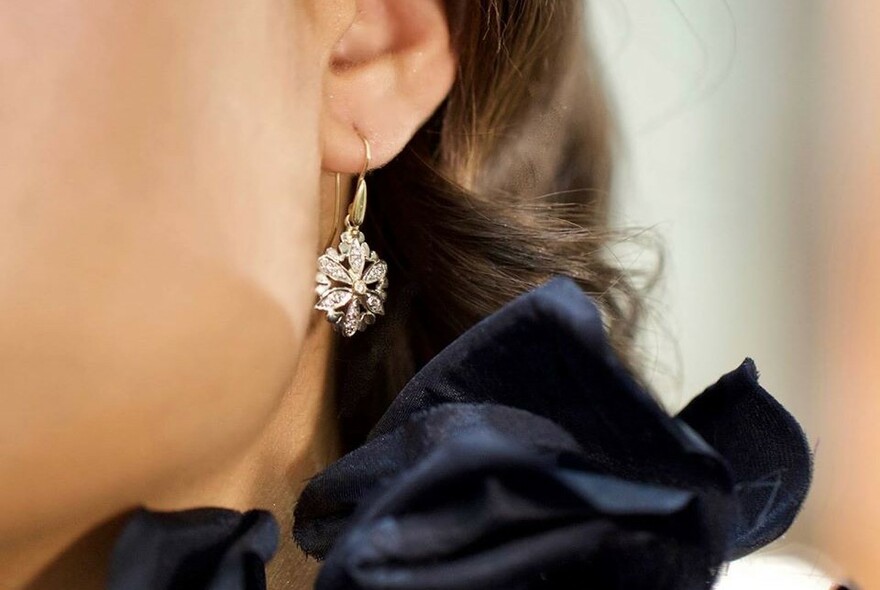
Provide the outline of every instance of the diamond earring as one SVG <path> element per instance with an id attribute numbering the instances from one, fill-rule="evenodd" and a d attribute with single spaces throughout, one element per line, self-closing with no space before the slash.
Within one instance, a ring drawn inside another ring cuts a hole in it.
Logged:
<path id="1" fill-rule="evenodd" d="M 317 302 L 313 308 L 326 312 L 327 318 L 343 336 L 350 337 L 374 323 L 378 315 L 383 315 L 387 284 L 387 264 L 367 244 L 363 233 L 359 229 L 364 220 L 367 204 L 367 188 L 365 178 L 371 159 L 370 143 L 362 136 L 365 148 L 365 162 L 356 184 L 355 194 L 345 219 L 345 226 L 336 248 L 330 247 L 318 258 L 316 281 Z M 333 219 L 337 219 L 340 196 L 340 175 L 336 172 L 336 212 Z"/>

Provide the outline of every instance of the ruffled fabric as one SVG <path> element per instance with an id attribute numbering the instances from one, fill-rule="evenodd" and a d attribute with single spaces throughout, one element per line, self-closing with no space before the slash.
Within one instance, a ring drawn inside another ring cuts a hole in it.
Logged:
<path id="1" fill-rule="evenodd" d="M 325 561 L 316 586 L 320 590 L 353 589 L 486 589 L 576 588 L 688 590 L 711 587 L 722 564 L 771 542 L 788 528 L 805 498 L 811 475 L 811 454 L 798 423 L 758 383 L 757 369 L 749 358 L 702 393 L 677 416 L 669 416 L 618 362 L 605 339 L 598 310 L 571 280 L 560 278 L 514 301 L 464 334 L 421 370 L 398 396 L 364 444 L 315 477 L 304 490 L 295 511 L 295 539 L 306 552 Z"/>
<path id="2" fill-rule="evenodd" d="M 254 510 L 243 513 L 219 508 L 202 508 L 172 512 L 157 512 L 139 509 L 130 516 L 115 545 L 111 560 L 108 582 L 108 590 L 266 590 L 265 565 L 277 550 L 278 526 L 273 516 L 266 511 Z"/>
<path id="3" fill-rule="evenodd" d="M 306 552 L 324 561 L 316 589 L 483 590 L 600 588 L 604 590 L 685 590 L 710 588 L 722 564 L 766 545 L 787 530 L 807 494 L 812 470 L 810 450 L 798 424 L 758 383 L 757 369 L 749 358 L 702 393 L 677 416 L 669 416 L 622 367 L 606 342 L 598 309 L 571 280 L 560 278 L 515 300 L 464 334 L 421 370 L 400 393 L 363 445 L 310 480 L 295 509 L 295 539 Z M 269 512 L 204 509 L 175 512 L 136 511 L 129 519 L 112 552 L 109 590 L 265 590 L 265 565 L 277 549 L 278 527 Z"/>

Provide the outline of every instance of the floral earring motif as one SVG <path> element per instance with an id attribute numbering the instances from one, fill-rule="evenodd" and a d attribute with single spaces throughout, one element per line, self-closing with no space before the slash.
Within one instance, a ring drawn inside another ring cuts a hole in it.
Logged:
<path id="1" fill-rule="evenodd" d="M 359 229 L 364 220 L 367 203 L 367 188 L 365 178 L 371 159 L 370 143 L 362 137 L 365 148 L 365 160 L 364 167 L 358 178 L 354 197 L 345 219 L 345 227 L 336 248 L 330 247 L 318 258 L 318 267 L 316 291 L 318 298 L 314 308 L 326 312 L 327 318 L 343 336 L 350 337 L 374 323 L 378 315 L 384 315 L 384 305 L 387 286 L 387 265 L 367 243 L 363 234 Z M 336 182 L 337 216 L 340 194 L 340 175 L 336 173 Z"/>

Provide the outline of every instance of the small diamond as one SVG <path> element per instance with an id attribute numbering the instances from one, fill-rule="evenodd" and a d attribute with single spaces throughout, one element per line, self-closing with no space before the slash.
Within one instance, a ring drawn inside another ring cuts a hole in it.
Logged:
<path id="1" fill-rule="evenodd" d="M 375 314 L 384 315 L 384 309 L 382 299 L 378 296 L 372 293 L 367 293 L 364 299 L 367 309 L 371 312 Z"/>
<path id="2" fill-rule="evenodd" d="M 356 333 L 360 325 L 360 315 L 358 311 L 358 304 L 356 300 L 352 300 L 348 307 L 342 320 L 342 329 L 345 336 L 350 337 Z"/>
<path id="3" fill-rule="evenodd" d="M 329 311 L 341 307 L 350 301 L 352 297 L 352 294 L 348 289 L 338 288 L 336 289 L 332 289 L 323 294 L 321 300 L 316 304 L 315 308 L 320 310 Z"/>
<path id="4" fill-rule="evenodd" d="M 338 262 L 326 255 L 324 255 L 318 258 L 318 267 L 320 272 L 321 272 L 333 280 L 347 284 L 351 284 L 351 278 L 347 270 Z"/>
<path id="5" fill-rule="evenodd" d="M 387 264 L 381 260 L 377 260 L 363 275 L 363 281 L 369 284 L 379 281 L 385 278 L 387 271 Z"/>
<path id="6" fill-rule="evenodd" d="M 353 278 L 359 278 L 363 271 L 365 261 L 364 250 L 359 243 L 355 242 L 351 246 L 348 253 L 348 261 L 351 274 Z"/>
<path id="7" fill-rule="evenodd" d="M 387 266 L 363 239 L 363 235 L 354 228 L 349 228 L 342 236 L 337 248 L 329 248 L 318 260 L 318 272 L 316 276 L 316 291 L 319 299 L 314 308 L 326 312 L 328 319 L 343 336 L 350 337 L 376 321 L 376 315 L 383 315 L 387 284 Z"/>

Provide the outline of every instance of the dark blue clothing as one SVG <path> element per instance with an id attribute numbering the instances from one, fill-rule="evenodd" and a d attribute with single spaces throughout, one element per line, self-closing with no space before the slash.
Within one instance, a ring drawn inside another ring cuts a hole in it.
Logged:
<path id="1" fill-rule="evenodd" d="M 294 536 L 301 549 L 324 561 L 315 589 L 483 590 L 508 589 L 698 590 L 710 588 L 721 565 L 775 540 L 789 527 L 807 494 L 813 469 L 809 447 L 798 423 L 759 384 L 755 365 L 749 358 L 698 396 L 677 416 L 669 416 L 616 359 L 605 338 L 600 315 L 592 301 L 569 279 L 559 278 L 516 299 L 466 332 L 425 366 L 399 394 L 364 443 L 309 481 L 296 506 Z M 171 513 L 136 512 L 115 546 L 111 571 L 110 590 L 253 590 L 265 588 L 264 565 L 276 548 L 277 527 L 268 513 L 208 509 Z"/>

